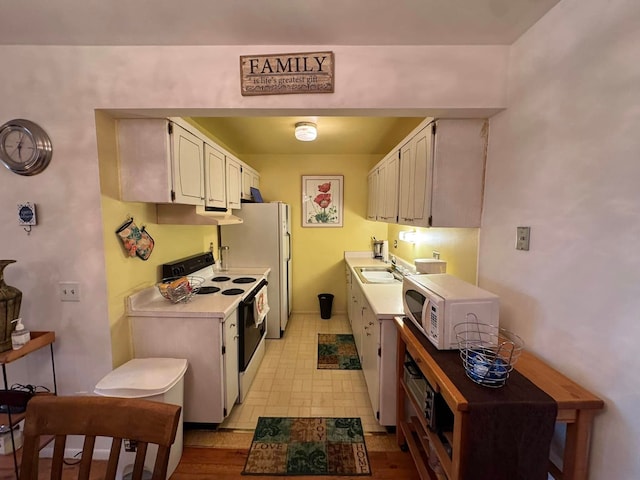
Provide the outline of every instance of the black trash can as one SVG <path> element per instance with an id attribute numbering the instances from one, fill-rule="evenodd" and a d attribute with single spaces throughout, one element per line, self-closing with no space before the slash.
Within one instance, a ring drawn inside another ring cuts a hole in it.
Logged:
<path id="1" fill-rule="evenodd" d="M 329 293 L 322 293 L 318 295 L 320 307 L 321 317 L 323 319 L 330 319 L 331 317 L 332 306 L 334 295 Z"/>

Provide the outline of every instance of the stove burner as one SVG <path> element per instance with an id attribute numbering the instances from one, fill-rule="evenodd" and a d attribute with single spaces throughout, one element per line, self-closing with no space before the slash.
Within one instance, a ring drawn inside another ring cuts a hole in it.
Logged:
<path id="1" fill-rule="evenodd" d="M 256 281 L 256 279 L 251 277 L 240 277 L 233 280 L 232 279 L 232 283 L 241 284 L 245 284 L 252 283 Z"/>
<path id="2" fill-rule="evenodd" d="M 224 295 L 238 295 L 243 293 L 245 291 L 239 288 L 230 288 L 232 289 L 228 289 L 221 292 Z"/>
<path id="3" fill-rule="evenodd" d="M 212 282 L 222 282 L 229 281 L 230 279 L 230 277 L 226 276 L 217 276 L 211 279 Z"/>
<path id="4" fill-rule="evenodd" d="M 202 287 L 198 290 L 197 294 L 211 294 L 220 291 L 220 287 L 210 286 L 204 286 L 206 287 Z"/>

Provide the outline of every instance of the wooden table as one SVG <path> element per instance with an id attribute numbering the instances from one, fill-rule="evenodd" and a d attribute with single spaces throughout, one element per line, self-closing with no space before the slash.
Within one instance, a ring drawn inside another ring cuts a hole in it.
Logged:
<path id="1" fill-rule="evenodd" d="M 465 398 L 424 348 L 410 329 L 404 325 L 402 317 L 396 317 L 394 321 L 398 332 L 397 367 L 398 371 L 397 432 L 398 445 L 409 447 L 419 471 L 423 472 L 423 478 L 431 478 L 432 474 L 425 468 L 416 452 L 425 450 L 415 443 L 421 436 L 428 437 L 432 443 L 436 443 L 436 452 L 449 480 L 459 480 L 460 465 L 464 457 L 461 447 L 464 443 L 463 438 L 468 404 Z M 590 436 L 594 415 L 604 407 L 603 401 L 529 352 L 524 351 L 515 365 L 515 369 L 556 401 L 558 408 L 556 422 L 566 423 L 566 437 L 562 471 L 549 460 L 549 473 L 558 480 L 587 480 L 588 473 Z M 408 397 L 412 401 L 403 380 L 405 355 L 406 351 L 412 356 L 427 380 L 443 397 L 454 414 L 454 427 L 451 433 L 452 453 L 450 458 L 441 447 L 435 435 L 427 429 L 422 419 L 411 418 L 413 422 L 407 422 L 404 398 Z M 415 427 L 418 431 L 416 436 Z"/>

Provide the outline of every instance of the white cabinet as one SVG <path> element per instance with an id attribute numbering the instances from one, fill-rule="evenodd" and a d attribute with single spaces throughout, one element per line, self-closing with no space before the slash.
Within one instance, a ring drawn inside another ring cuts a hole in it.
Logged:
<path id="1" fill-rule="evenodd" d="M 405 225 L 428 226 L 431 209 L 431 202 L 432 160 L 432 128 L 429 126 L 424 128 L 412 137 L 400 150 L 400 188 L 398 222 Z"/>
<path id="2" fill-rule="evenodd" d="M 379 172 L 378 168 L 374 168 L 368 175 L 368 196 L 367 215 L 367 219 L 372 220 L 377 220 L 379 213 L 380 194 L 379 187 Z"/>
<path id="3" fill-rule="evenodd" d="M 376 417 L 382 426 L 392 426 L 396 424 L 396 371 L 397 333 L 392 319 L 378 317 L 368 301 L 362 288 L 353 271 L 347 266 L 351 286 L 347 293 L 350 299 L 348 313 L 356 346 L 364 375 L 370 400 Z"/>
<path id="4" fill-rule="evenodd" d="M 255 188 L 259 188 L 260 177 L 257 171 L 245 164 L 242 164 L 242 192 L 241 196 L 242 200 L 254 201 L 253 197 L 251 193 L 251 187 Z"/>
<path id="5" fill-rule="evenodd" d="M 396 222 L 398 217 L 398 194 L 399 172 L 399 156 L 397 152 L 392 152 L 385 158 L 379 168 L 379 190 L 378 219 L 385 222 Z"/>
<path id="6" fill-rule="evenodd" d="M 224 334 L 223 356 L 225 392 L 224 415 L 228 415 L 239 397 L 239 382 L 238 337 L 238 314 L 236 309 L 233 313 L 226 318 L 223 326 Z"/>
<path id="7" fill-rule="evenodd" d="M 204 143 L 202 139 L 173 122 L 166 119 L 123 119 L 118 121 L 117 128 L 120 169 L 121 199 L 125 201 L 160 203 L 174 203 L 194 205 L 204 205 L 204 166 L 203 157 Z"/>
<path id="8" fill-rule="evenodd" d="M 398 211 L 398 195 L 399 155 L 398 151 L 393 151 L 377 164 L 369 174 L 368 178 L 369 192 L 367 218 L 370 220 L 375 220 L 393 223 L 397 221 Z"/>
<path id="9" fill-rule="evenodd" d="M 352 331 L 357 350 L 361 361 L 363 329 L 363 308 L 364 296 L 356 280 L 354 278 L 352 285 L 353 317 L 351 320 Z"/>
<path id="10" fill-rule="evenodd" d="M 377 417 L 379 417 L 380 405 L 380 390 L 379 359 L 378 354 L 380 342 L 380 323 L 367 302 L 363 308 L 363 332 L 361 362 L 363 373 L 365 378 L 372 407 Z"/>
<path id="11" fill-rule="evenodd" d="M 420 129 L 401 147 L 400 164 L 399 202 L 398 223 L 423 227 L 479 227 L 481 218 L 484 182 L 484 174 L 488 136 L 488 122 L 483 119 L 439 119 Z"/>
<path id="12" fill-rule="evenodd" d="M 228 156 L 226 158 L 226 181 L 227 203 L 227 207 L 231 209 L 237 209 L 241 208 L 241 193 L 242 171 L 242 167 L 241 162 L 232 157 Z"/>
<path id="13" fill-rule="evenodd" d="M 205 135 L 179 118 L 166 119 L 121 119 L 117 121 L 118 150 L 120 167 L 121 201 L 204 206 L 219 209 L 241 209 L 241 198 L 250 199 L 250 187 L 259 187 L 259 173 L 215 143 Z"/>
<path id="14" fill-rule="evenodd" d="M 212 145 L 204 143 L 205 167 L 205 206 L 219 208 L 227 208 L 226 191 L 226 173 L 225 154 L 219 149 Z"/>
<path id="15" fill-rule="evenodd" d="M 136 358 L 158 357 L 177 358 L 185 358 L 188 362 L 188 368 L 184 378 L 184 422 L 220 424 L 230 412 L 238 396 L 238 383 L 237 328 L 231 324 L 237 324 L 237 311 L 235 310 L 223 320 L 219 318 L 189 317 L 143 316 L 129 315 L 129 319 L 132 331 L 134 354 Z"/>

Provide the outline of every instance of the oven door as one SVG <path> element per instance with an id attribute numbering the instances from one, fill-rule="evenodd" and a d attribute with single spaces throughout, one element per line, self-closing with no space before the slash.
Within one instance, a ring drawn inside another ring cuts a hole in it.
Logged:
<path id="1" fill-rule="evenodd" d="M 255 351 L 266 332 L 266 321 L 260 322 L 258 318 L 258 312 L 261 306 L 256 304 L 257 300 L 266 301 L 266 289 L 262 288 L 267 285 L 267 280 L 262 280 L 240 303 L 238 308 L 239 336 L 239 371 L 244 373 Z"/>

